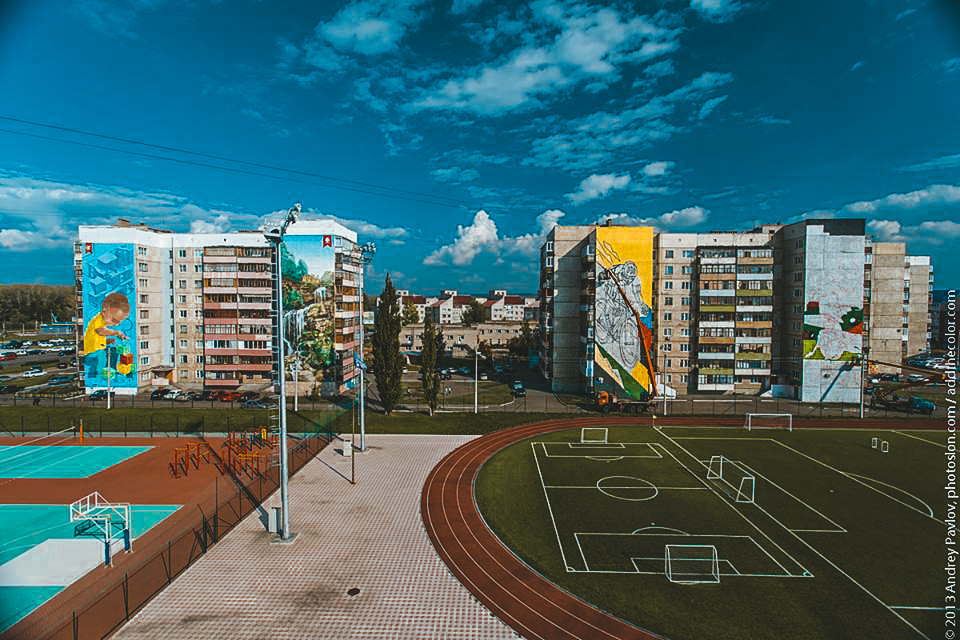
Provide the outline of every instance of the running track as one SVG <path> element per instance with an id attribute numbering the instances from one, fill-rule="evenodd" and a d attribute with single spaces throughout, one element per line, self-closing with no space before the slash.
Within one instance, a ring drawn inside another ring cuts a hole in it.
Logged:
<path id="1" fill-rule="evenodd" d="M 542 422 L 505 429 L 473 440 L 453 451 L 432 470 L 425 483 L 421 498 L 421 512 L 426 530 L 437 552 L 452 572 L 477 599 L 527 640 L 568 640 L 651 639 L 660 637 L 603 612 L 550 582 L 530 568 L 505 547 L 487 526 L 477 509 L 474 497 L 474 481 L 482 465 L 497 452 L 515 442 L 538 434 L 591 425 L 650 425 L 650 418 L 589 417 Z M 906 428 L 905 420 L 797 419 L 794 426 L 885 429 Z M 725 424 L 742 427 L 742 419 L 670 418 L 669 425 L 702 425 L 708 420 L 713 425 Z M 930 422 L 928 428 L 943 428 L 942 424 Z"/>

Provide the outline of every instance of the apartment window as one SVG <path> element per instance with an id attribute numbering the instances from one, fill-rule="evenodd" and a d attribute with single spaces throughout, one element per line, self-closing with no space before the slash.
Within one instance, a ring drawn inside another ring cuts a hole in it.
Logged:
<path id="1" fill-rule="evenodd" d="M 667 352 L 672 351 L 672 344 L 668 343 L 663 343 L 665 344 L 660 345 L 660 350 L 664 352 Z"/>
<path id="2" fill-rule="evenodd" d="M 202 324 L 197 324 L 199 325 L 195 325 L 195 331 L 198 333 L 203 333 L 204 329 L 204 325 Z"/>
<path id="3" fill-rule="evenodd" d="M 688 328 L 681 328 L 680 333 L 681 336 L 685 337 L 689 337 L 690 335 L 690 329 Z"/>
<path id="4" fill-rule="evenodd" d="M 680 351 L 683 352 L 689 352 L 689 343 L 681 343 L 680 346 Z"/>
<path id="5" fill-rule="evenodd" d="M 666 374 L 666 382 L 668 383 L 672 383 L 672 374 Z"/>
<path id="6" fill-rule="evenodd" d="M 144 304 L 148 303 L 148 295 L 146 294 L 141 294 L 140 297 L 140 304 Z"/>
<path id="7" fill-rule="evenodd" d="M 139 256 L 145 256 L 147 253 L 147 249 L 144 247 L 137 247 L 137 252 Z"/>
<path id="8" fill-rule="evenodd" d="M 149 350 L 149 341 L 140 341 L 139 346 L 140 350 Z"/>
<path id="9" fill-rule="evenodd" d="M 664 298 L 664 305 L 667 306 L 672 306 L 673 304 L 673 298 L 668 296 Z"/>
<path id="10" fill-rule="evenodd" d="M 672 313 L 670 312 L 665 312 L 663 315 L 663 319 L 666 321 L 668 321 L 672 320 Z"/>
<path id="11" fill-rule="evenodd" d="M 195 362 L 198 364 L 203 364 L 204 362 L 204 356 L 202 355 L 199 355 L 195 356 Z"/>
<path id="12" fill-rule="evenodd" d="M 202 288 L 203 284 L 202 280 L 194 280 L 194 287 L 197 288 Z"/>
<path id="13" fill-rule="evenodd" d="M 140 319 L 148 319 L 149 317 L 149 310 L 142 309 L 139 311 L 140 317 L 139 315 Z"/>
<path id="14" fill-rule="evenodd" d="M 804 275 L 800 272 L 795 272 L 793 275 L 793 280 L 796 282 L 802 281 L 802 276 Z"/>
<path id="15" fill-rule="evenodd" d="M 182 318 L 186 318 L 187 316 L 187 310 L 179 310 L 179 317 Z"/>
<path id="16" fill-rule="evenodd" d="M 143 278 L 139 279 L 139 285 L 141 288 L 149 286 L 148 285 L 148 280 Z"/>
<path id="17" fill-rule="evenodd" d="M 793 296 L 798 298 L 802 296 L 802 290 L 798 288 L 794 288 L 793 291 Z"/>
<path id="18" fill-rule="evenodd" d="M 203 296 L 199 294 L 198 294 L 194 296 L 194 302 L 197 304 L 202 304 L 203 302 Z"/>
<path id="19" fill-rule="evenodd" d="M 204 254 L 203 249 L 195 249 L 194 253 L 194 257 L 197 258 L 202 258 Z"/>
<path id="20" fill-rule="evenodd" d="M 681 383 L 688 383 L 689 378 L 688 374 L 682 374 L 681 377 Z"/>
<path id="21" fill-rule="evenodd" d="M 199 340 L 195 341 L 195 348 L 198 349 L 202 349 L 203 347 L 203 342 L 202 340 Z"/>
<path id="22" fill-rule="evenodd" d="M 188 341 L 184 339 L 183 339 L 179 341 L 179 347 L 182 349 L 186 349 L 188 345 Z"/>
<path id="23" fill-rule="evenodd" d="M 201 264 L 195 264 L 194 267 L 195 273 L 202 273 L 203 271 L 203 265 Z"/>
<path id="24" fill-rule="evenodd" d="M 664 328 L 663 333 L 664 337 L 668 337 L 672 336 L 672 328 L 667 327 L 669 328 Z"/>
<path id="25" fill-rule="evenodd" d="M 179 252 L 179 257 L 184 258 L 186 258 L 187 254 L 187 250 L 185 249 L 180 249 Z"/>
<path id="26" fill-rule="evenodd" d="M 664 255 L 665 259 L 672 259 L 674 256 L 674 251 L 672 250 L 665 250 Z"/>
<path id="27" fill-rule="evenodd" d="M 553 256 L 547 256 L 545 259 L 545 263 L 544 263 L 546 267 L 552 267 L 554 263 L 554 261 Z"/>
<path id="28" fill-rule="evenodd" d="M 179 266 L 179 270 L 181 273 L 185 273 L 187 270 L 187 265 L 185 264 L 181 264 L 177 266 Z"/>
<path id="29" fill-rule="evenodd" d="M 187 281 L 185 280 L 179 280 L 178 283 L 178 287 L 181 288 L 186 288 L 187 286 Z"/>
<path id="30" fill-rule="evenodd" d="M 683 266 L 681 270 L 682 274 L 688 275 L 693 273 L 693 270 L 691 266 Z"/>
<path id="31" fill-rule="evenodd" d="M 798 255 L 794 256 L 794 263 L 800 266 L 803 262 L 803 258 L 801 255 Z"/>
<path id="32" fill-rule="evenodd" d="M 188 362 L 188 356 L 186 355 L 181 355 L 180 358 L 180 363 L 183 364 L 187 364 Z"/>
<path id="33" fill-rule="evenodd" d="M 682 297 L 681 300 L 681 304 L 684 306 L 689 306 L 690 304 L 690 298 L 688 297 Z"/>
<path id="34" fill-rule="evenodd" d="M 685 290 L 689 290 L 690 288 L 690 282 L 688 281 L 682 281 L 681 284 L 681 289 Z"/>
<path id="35" fill-rule="evenodd" d="M 801 314 L 802 312 L 802 305 L 800 304 L 794 304 L 793 307 L 793 312 L 796 314 Z"/>
<path id="36" fill-rule="evenodd" d="M 663 286 L 665 290 L 672 290 L 673 288 L 673 282 L 668 280 L 669 281 L 664 281 Z"/>
<path id="37" fill-rule="evenodd" d="M 150 331 L 148 330 L 150 329 L 149 325 L 140 325 L 139 329 L 139 333 L 142 337 L 143 336 L 149 335 Z"/>
<path id="38" fill-rule="evenodd" d="M 665 275 L 673 275 L 674 271 L 674 270 L 673 266 L 665 266 L 664 271 Z"/>
<path id="39" fill-rule="evenodd" d="M 196 309 L 195 308 L 194 313 L 195 318 L 202 318 L 203 316 L 203 311 L 200 309 Z"/>
<path id="40" fill-rule="evenodd" d="M 148 264 L 144 262 L 140 262 L 139 264 L 138 262 L 138 270 L 141 272 L 147 272 L 148 270 Z"/>
<path id="41" fill-rule="evenodd" d="M 545 251 L 548 253 L 552 253 L 554 249 L 554 245 L 553 241 L 548 241 L 546 242 Z"/>
<path id="42" fill-rule="evenodd" d="M 688 368 L 689 366 L 689 360 L 687 359 L 682 359 L 678 362 L 680 363 L 680 368 Z"/>
<path id="43" fill-rule="evenodd" d="M 142 365 L 148 365 L 150 360 L 148 356 L 142 356 L 140 360 Z"/>
<path id="44" fill-rule="evenodd" d="M 681 321 L 689 321 L 689 313 L 685 312 L 682 312 L 680 317 Z"/>
<path id="45" fill-rule="evenodd" d="M 180 333 L 187 333 L 188 329 L 188 325 L 184 324 L 181 324 L 180 327 Z"/>
<path id="46" fill-rule="evenodd" d="M 178 295 L 178 302 L 181 304 L 185 304 L 187 301 L 187 296 L 185 295 Z"/>
<path id="47" fill-rule="evenodd" d="M 695 251 L 693 250 L 685 250 L 681 253 L 684 258 L 693 258 L 695 255 Z"/>

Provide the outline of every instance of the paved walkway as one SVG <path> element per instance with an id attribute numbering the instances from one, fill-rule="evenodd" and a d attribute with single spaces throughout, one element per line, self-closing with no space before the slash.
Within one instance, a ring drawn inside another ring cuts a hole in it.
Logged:
<path id="1" fill-rule="evenodd" d="M 328 448 L 290 481 L 291 529 L 299 535 L 291 545 L 271 544 L 274 535 L 265 533 L 256 510 L 152 601 L 113 637 L 122 640 L 163 638 L 167 640 L 222 638 L 241 639 L 298 638 L 347 640 L 352 638 L 497 640 L 518 638 L 515 633 L 475 600 L 449 572 L 435 552 L 423 528 L 419 512 L 421 490 L 427 474 L 444 455 L 472 438 L 461 436 L 368 436 L 368 452 L 357 456 L 357 485 L 349 485 L 350 462 Z M 352 588 L 361 590 L 355 597 L 346 593 Z M 278 493 L 267 504 L 279 504 Z"/>

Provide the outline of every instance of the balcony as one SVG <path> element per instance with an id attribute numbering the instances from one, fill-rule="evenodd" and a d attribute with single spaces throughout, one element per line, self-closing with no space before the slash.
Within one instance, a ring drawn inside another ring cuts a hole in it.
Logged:
<path id="1" fill-rule="evenodd" d="M 713 312 L 732 312 L 736 311 L 736 306 L 734 305 L 701 304 L 699 307 L 699 311 L 702 313 Z"/>

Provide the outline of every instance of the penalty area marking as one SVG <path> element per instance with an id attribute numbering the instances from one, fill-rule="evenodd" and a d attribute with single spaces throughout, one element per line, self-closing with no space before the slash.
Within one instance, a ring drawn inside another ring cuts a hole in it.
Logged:
<path id="1" fill-rule="evenodd" d="M 908 433 L 894 430 L 892 433 L 913 439 L 935 446 L 946 449 L 946 445 L 938 443 L 928 439 L 919 437 Z"/>

